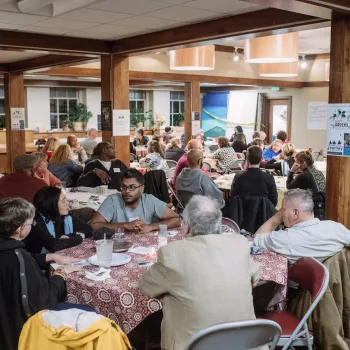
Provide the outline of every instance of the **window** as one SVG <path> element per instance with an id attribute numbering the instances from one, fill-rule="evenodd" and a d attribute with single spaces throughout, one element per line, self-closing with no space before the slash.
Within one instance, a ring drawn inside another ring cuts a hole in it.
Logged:
<path id="1" fill-rule="evenodd" d="M 71 88 L 50 88 L 50 121 L 51 129 L 63 128 L 63 122 L 68 116 L 70 106 L 71 107 L 78 104 L 78 94 L 77 89 Z"/>
<path id="2" fill-rule="evenodd" d="M 5 118 L 4 101 L 4 88 L 0 88 L 0 128 L 5 128 Z"/>
<path id="3" fill-rule="evenodd" d="M 146 95 L 144 91 L 138 90 L 130 90 L 129 93 L 129 105 L 130 111 L 140 111 L 145 112 L 145 102 L 146 98 L 145 95 Z"/>
<path id="4" fill-rule="evenodd" d="M 171 91 L 170 94 L 170 125 L 173 126 L 179 126 L 180 122 L 184 121 L 184 92 L 182 91 Z"/>

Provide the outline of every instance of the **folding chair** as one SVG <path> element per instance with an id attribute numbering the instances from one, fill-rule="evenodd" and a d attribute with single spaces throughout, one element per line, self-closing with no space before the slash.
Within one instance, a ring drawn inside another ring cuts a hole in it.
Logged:
<path id="1" fill-rule="evenodd" d="M 175 168 L 170 168 L 166 173 L 166 175 L 165 173 L 167 179 L 169 179 L 173 178 L 175 170 Z"/>
<path id="2" fill-rule="evenodd" d="M 173 189 L 170 183 L 171 179 L 172 178 L 168 178 L 166 182 L 167 182 L 167 186 L 169 191 L 174 198 L 176 199 L 177 203 L 175 210 L 178 214 L 179 209 L 182 210 L 184 210 L 184 206 L 183 205 L 177 196 L 176 192 Z"/>
<path id="3" fill-rule="evenodd" d="M 177 164 L 177 162 L 173 160 L 171 160 L 165 159 L 169 168 L 175 168 Z"/>
<path id="4" fill-rule="evenodd" d="M 312 350 L 313 338 L 308 329 L 307 324 L 307 320 L 317 305 L 327 289 L 329 278 L 329 273 L 327 268 L 315 259 L 307 257 L 309 258 L 302 258 L 289 268 L 288 275 L 289 280 L 297 283 L 304 289 L 310 292 L 312 302 L 309 308 L 301 320 L 297 318 L 292 314 L 286 310 L 280 311 L 268 311 L 255 315 L 260 319 L 266 319 L 277 322 L 282 329 L 282 334 L 280 339 L 278 342 L 278 346 L 283 346 L 282 350 L 294 349 L 294 346 L 307 346 L 308 350 Z"/>
<path id="5" fill-rule="evenodd" d="M 246 320 L 248 321 L 231 322 L 215 325 L 204 329 L 198 332 L 191 337 L 185 347 L 185 350 L 211 350 L 215 349 L 226 350 L 250 350 L 258 348 L 262 346 L 270 344 L 270 350 L 274 350 L 275 348 L 281 333 L 281 328 L 276 322 L 265 320 Z"/>
<path id="6" fill-rule="evenodd" d="M 245 159 L 237 159 L 229 165 L 226 169 L 225 172 L 226 174 L 229 173 L 234 170 L 244 170 L 243 168 L 245 161 Z"/>
<path id="7" fill-rule="evenodd" d="M 131 153 L 130 154 L 130 162 L 138 161 L 137 160 L 137 156 L 135 154 Z"/>
<path id="8" fill-rule="evenodd" d="M 222 225 L 225 225 L 229 227 L 235 231 L 236 233 L 240 233 L 240 229 L 236 222 L 229 218 L 223 217 L 222 220 Z"/>
<path id="9" fill-rule="evenodd" d="M 204 169 L 205 169 L 209 172 L 211 172 L 211 170 L 212 168 L 210 163 L 203 161 L 203 165 Z"/>

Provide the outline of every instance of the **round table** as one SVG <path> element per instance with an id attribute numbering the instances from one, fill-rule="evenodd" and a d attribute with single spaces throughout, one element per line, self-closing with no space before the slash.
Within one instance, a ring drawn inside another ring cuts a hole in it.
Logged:
<path id="1" fill-rule="evenodd" d="M 144 320 L 146 317 L 162 308 L 162 301 L 158 299 L 150 298 L 143 295 L 138 288 L 138 281 L 140 277 L 149 267 L 140 267 L 138 263 L 146 261 L 156 261 L 156 255 L 144 255 L 129 253 L 131 260 L 127 265 L 111 268 L 111 278 L 101 281 L 94 281 L 86 279 L 84 271 L 74 273 L 68 276 L 67 281 L 67 294 L 68 302 L 73 303 L 81 303 L 90 305 L 98 312 L 107 317 L 117 322 L 124 331 L 128 333 Z M 263 255 L 259 255 L 253 256 L 253 259 L 259 263 L 261 268 L 260 277 L 260 281 L 273 281 L 280 287 L 274 296 L 269 306 L 279 303 L 285 300 L 287 287 L 287 259 L 274 253 L 265 251 Z M 81 245 L 59 252 L 69 256 L 85 259 L 95 254 L 95 244 L 93 240 L 87 239 Z M 158 236 L 154 233 L 140 235 L 126 235 L 126 239 L 132 241 L 134 246 L 153 247 L 157 247 L 158 241 Z M 184 239 L 179 232 L 176 236 L 169 238 L 169 241 Z M 86 266 L 83 270 L 97 270 L 97 266 Z"/>

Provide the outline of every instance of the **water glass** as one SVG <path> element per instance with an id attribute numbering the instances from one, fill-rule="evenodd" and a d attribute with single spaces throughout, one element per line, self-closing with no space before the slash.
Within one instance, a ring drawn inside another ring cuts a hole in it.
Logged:
<path id="1" fill-rule="evenodd" d="M 125 229 L 119 228 L 115 234 L 114 237 L 117 241 L 118 242 L 123 242 L 124 240 L 125 235 L 124 230 Z"/>
<path id="2" fill-rule="evenodd" d="M 167 225 L 159 225 L 158 242 L 158 248 L 159 248 L 167 244 L 168 242 L 168 234 Z"/>
<path id="3" fill-rule="evenodd" d="M 104 267 L 107 268 L 111 267 L 113 248 L 113 240 L 106 240 L 102 239 L 104 240 L 98 240 L 94 243 L 96 243 L 96 251 L 98 264 L 100 267 Z"/>

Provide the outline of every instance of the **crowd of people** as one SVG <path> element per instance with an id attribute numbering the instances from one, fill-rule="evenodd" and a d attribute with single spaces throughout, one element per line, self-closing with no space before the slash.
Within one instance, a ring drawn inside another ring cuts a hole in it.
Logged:
<path id="1" fill-rule="evenodd" d="M 149 172 L 162 170 L 166 175 L 169 170 L 168 159 L 176 163 L 169 185 L 176 195 L 172 200 L 174 207 L 145 191 L 145 177 L 137 169 L 129 168 L 120 160 L 116 159 L 116 153 L 110 142 L 96 142 L 97 130 L 89 130 L 87 137 L 80 145 L 75 135 L 70 135 L 64 145 L 55 136 L 48 139 L 42 151 L 21 155 L 14 160 L 14 173 L 3 176 L 0 181 L 0 349 L 16 349 L 22 327 L 29 317 L 44 309 L 54 309 L 65 300 L 67 275 L 78 270 L 70 264 L 78 260 L 56 253 L 67 248 L 77 246 L 103 227 L 115 232 L 120 230 L 142 234 L 158 231 L 160 225 L 165 224 L 170 230 L 181 227 L 180 215 L 174 210 L 177 200 L 183 204 L 181 232 L 189 239 L 174 242 L 159 249 L 157 262 L 139 279 L 139 290 L 151 298 L 163 296 L 162 349 L 183 349 L 190 336 L 200 329 L 218 323 L 255 318 L 252 291 L 259 279 L 259 266 L 251 259 L 249 242 L 241 235 L 221 235 L 223 214 L 232 199 L 246 196 L 266 199 L 274 209 L 278 202 L 278 191 L 272 173 L 285 176 L 287 189 L 280 208 L 272 213 L 255 232 L 253 245 L 285 256 L 291 264 L 303 257 L 310 256 L 322 261 L 334 255 L 350 244 L 350 231 L 342 225 L 315 217 L 315 195 L 326 192 L 326 184 L 324 174 L 315 168 L 312 153 L 308 150 L 297 152 L 285 131 L 279 132 L 272 144 L 267 144 L 265 132 L 255 132 L 249 145 L 241 127 L 237 126 L 231 140 L 225 137 L 218 137 L 218 149 L 213 152 L 204 149 L 203 135 L 197 135 L 185 145 L 173 134 L 169 126 L 162 135 L 148 138 L 142 129 L 137 130 L 132 146 L 144 146 L 146 154 L 138 163 Z M 78 186 L 97 187 L 104 185 L 119 192 L 108 196 L 88 220 L 83 220 L 74 210 L 70 210 L 66 195 L 66 188 Z M 203 166 L 205 159 L 215 159 L 218 173 L 225 174 L 238 159 L 244 159 L 244 163 L 233 178 L 229 200 L 225 201 L 222 193 L 213 180 L 216 175 Z M 63 266 L 48 277 L 47 269 L 52 261 Z"/>

